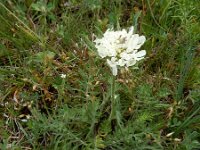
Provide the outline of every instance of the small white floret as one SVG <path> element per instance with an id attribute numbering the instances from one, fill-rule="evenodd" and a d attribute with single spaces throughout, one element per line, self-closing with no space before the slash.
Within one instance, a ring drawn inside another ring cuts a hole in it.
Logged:
<path id="1" fill-rule="evenodd" d="M 66 74 L 61 74 L 61 78 L 65 79 L 66 78 Z"/>

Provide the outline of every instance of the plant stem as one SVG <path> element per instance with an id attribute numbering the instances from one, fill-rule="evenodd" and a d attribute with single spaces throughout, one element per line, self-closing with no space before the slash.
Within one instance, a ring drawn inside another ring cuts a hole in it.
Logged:
<path id="1" fill-rule="evenodd" d="M 115 108 L 114 110 L 115 104 L 115 76 L 112 76 L 111 90 L 111 111 L 110 115 L 109 120 L 112 120 L 114 112 Z"/>

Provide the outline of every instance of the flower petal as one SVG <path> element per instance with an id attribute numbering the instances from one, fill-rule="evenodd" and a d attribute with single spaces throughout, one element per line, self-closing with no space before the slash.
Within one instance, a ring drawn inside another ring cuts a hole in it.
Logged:
<path id="1" fill-rule="evenodd" d="M 134 26 L 131 26 L 129 29 L 128 35 L 129 34 L 133 34 L 134 28 Z"/>
<path id="2" fill-rule="evenodd" d="M 140 60 L 143 59 L 146 54 L 146 51 L 144 50 L 142 50 L 136 53 L 135 54 L 135 58 L 136 60 Z"/>
<path id="3" fill-rule="evenodd" d="M 126 62 L 125 61 L 124 59 L 119 59 L 118 61 L 118 65 L 122 67 L 123 66 L 124 66 Z"/>
<path id="4" fill-rule="evenodd" d="M 128 61 L 127 60 L 126 65 L 127 67 L 132 66 L 136 64 L 136 60 L 134 59 L 132 59 Z"/>
<path id="5" fill-rule="evenodd" d="M 116 58 L 112 57 L 111 60 L 107 59 L 107 63 L 110 67 L 112 71 L 112 73 L 115 77 L 117 74 L 117 63 L 115 62 Z"/>
<path id="6" fill-rule="evenodd" d="M 146 51 L 144 50 L 142 50 L 136 53 L 137 55 L 137 57 L 144 57 L 146 55 Z"/>
<path id="7" fill-rule="evenodd" d="M 122 52 L 120 55 L 121 58 L 125 60 L 129 60 L 133 57 L 131 55 L 126 52 Z"/>
<path id="8" fill-rule="evenodd" d="M 113 66 L 112 69 L 112 73 L 115 77 L 116 76 L 118 72 L 117 67 L 118 66 Z"/>
<path id="9" fill-rule="evenodd" d="M 146 40 L 145 36 L 142 36 L 138 37 L 138 42 L 136 47 L 135 48 L 135 49 L 139 49 L 144 43 Z"/>
<path id="10" fill-rule="evenodd" d="M 132 35 L 128 41 L 127 50 L 127 52 L 130 52 L 135 49 L 138 49 L 136 48 L 139 41 L 139 35 L 137 34 L 133 34 L 135 35 Z"/>

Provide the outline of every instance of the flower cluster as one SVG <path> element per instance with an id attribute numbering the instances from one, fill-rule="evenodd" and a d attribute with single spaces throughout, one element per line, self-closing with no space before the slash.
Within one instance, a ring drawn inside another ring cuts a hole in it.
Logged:
<path id="1" fill-rule="evenodd" d="M 98 53 L 101 58 L 107 58 L 107 64 L 111 67 L 112 73 L 115 77 L 117 75 L 118 71 L 118 67 L 127 67 L 135 65 L 137 61 L 143 59 L 146 54 L 145 50 L 138 51 L 139 48 L 143 45 L 146 40 L 145 36 L 140 36 L 137 34 L 133 34 L 134 28 L 135 27 L 131 26 L 128 32 L 124 29 L 120 31 L 114 31 L 110 29 L 107 30 L 104 34 L 102 38 L 98 38 L 94 40 Z"/>

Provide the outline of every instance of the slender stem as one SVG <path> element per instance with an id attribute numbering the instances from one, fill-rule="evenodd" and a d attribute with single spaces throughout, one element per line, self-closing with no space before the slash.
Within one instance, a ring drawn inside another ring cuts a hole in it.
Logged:
<path id="1" fill-rule="evenodd" d="M 115 76 L 112 76 L 111 90 L 111 109 L 110 118 L 109 118 L 111 121 L 114 113 L 115 107 L 114 109 L 115 105 Z"/>

